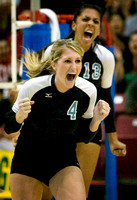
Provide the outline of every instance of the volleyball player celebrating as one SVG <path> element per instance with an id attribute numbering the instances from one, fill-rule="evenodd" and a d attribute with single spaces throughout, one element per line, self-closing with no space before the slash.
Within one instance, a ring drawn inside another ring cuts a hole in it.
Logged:
<path id="1" fill-rule="evenodd" d="M 76 157 L 76 144 L 78 140 L 85 142 L 95 135 L 101 121 L 109 114 L 110 108 L 108 103 L 103 100 L 99 100 L 94 109 L 94 107 L 96 100 L 96 89 L 94 85 L 88 81 L 78 76 L 82 67 L 82 62 L 83 50 L 77 42 L 65 38 L 54 43 L 49 56 L 43 63 L 37 63 L 37 59 L 34 59 L 33 54 L 26 53 L 25 59 L 29 74 L 32 78 L 25 83 L 20 90 L 17 99 L 14 104 L 11 112 L 8 112 L 5 123 L 5 129 L 7 133 L 17 132 L 20 128 L 20 133 L 16 147 L 11 167 L 10 184 L 12 199 L 15 200 L 42 200 L 43 186 L 44 184 L 48 185 L 52 193 L 56 200 L 76 200 L 86 200 L 86 194 L 83 176 Z M 50 75 L 38 76 L 43 71 L 50 73 Z"/>
<path id="2" fill-rule="evenodd" d="M 96 86 L 97 90 L 97 99 L 103 99 L 108 102 L 111 108 L 110 113 L 104 121 L 105 123 L 105 127 L 109 143 L 110 148 L 112 153 L 117 156 L 126 156 L 126 145 L 119 141 L 117 135 L 114 122 L 114 112 L 113 101 L 111 95 L 111 89 L 112 81 L 114 70 L 115 63 L 113 54 L 103 46 L 97 43 L 97 39 L 100 33 L 100 31 L 102 16 L 100 7 L 90 4 L 84 4 L 76 10 L 72 24 L 72 31 L 67 38 L 71 38 L 73 40 L 77 41 L 81 45 L 84 50 L 84 54 L 82 62 L 82 68 L 80 76 L 87 80 L 91 82 Z M 102 139 L 101 127 L 100 125 L 98 132 L 95 137 L 86 144 L 82 142 L 77 144 L 77 156 L 81 168 L 83 173 L 86 188 L 87 198 L 91 181 L 94 174 L 100 151 L 100 147 Z M 45 59 L 50 52 L 52 45 L 44 48 L 45 54 Z M 44 50 L 43 50 L 38 53 L 40 53 Z"/>

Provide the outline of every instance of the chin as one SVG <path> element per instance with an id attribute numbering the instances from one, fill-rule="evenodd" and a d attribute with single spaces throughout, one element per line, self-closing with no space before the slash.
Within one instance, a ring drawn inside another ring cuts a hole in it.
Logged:
<path id="1" fill-rule="evenodd" d="M 74 84 L 68 84 L 67 87 L 69 89 L 73 88 L 74 86 Z"/>

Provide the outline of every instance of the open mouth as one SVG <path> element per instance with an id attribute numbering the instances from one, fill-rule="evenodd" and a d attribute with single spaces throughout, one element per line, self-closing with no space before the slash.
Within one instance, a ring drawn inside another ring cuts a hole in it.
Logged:
<path id="1" fill-rule="evenodd" d="M 67 80 L 69 81 L 73 81 L 75 78 L 76 74 L 67 74 Z"/>
<path id="2" fill-rule="evenodd" d="M 85 38 L 89 38 L 90 39 L 91 38 L 93 34 L 90 32 L 84 32 L 84 36 Z"/>

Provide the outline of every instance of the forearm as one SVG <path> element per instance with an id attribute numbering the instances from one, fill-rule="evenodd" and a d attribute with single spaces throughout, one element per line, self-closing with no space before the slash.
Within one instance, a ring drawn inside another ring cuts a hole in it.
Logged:
<path id="1" fill-rule="evenodd" d="M 117 132 L 110 132 L 112 133 L 107 133 L 107 136 L 109 143 L 113 143 L 118 141 Z"/>
<path id="2" fill-rule="evenodd" d="M 15 116 L 15 118 L 17 122 L 17 123 L 22 124 L 24 120 L 22 113 L 19 112 L 21 111 L 18 111 Z"/>
<path id="3" fill-rule="evenodd" d="M 90 123 L 89 128 L 91 132 L 93 132 L 97 131 L 99 126 L 101 122 L 102 121 L 97 120 L 93 117 Z"/>
<path id="4" fill-rule="evenodd" d="M 4 126 L 5 132 L 9 134 L 12 133 L 19 131 L 21 127 L 22 123 L 18 123 L 16 120 L 16 112 L 15 114 L 12 110 L 11 112 L 7 113 Z"/>

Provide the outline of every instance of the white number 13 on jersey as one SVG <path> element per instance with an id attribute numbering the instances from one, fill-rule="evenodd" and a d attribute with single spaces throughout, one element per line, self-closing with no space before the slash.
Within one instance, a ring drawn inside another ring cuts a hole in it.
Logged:
<path id="1" fill-rule="evenodd" d="M 70 119 L 72 120 L 76 120 L 76 116 L 77 110 L 78 101 L 74 101 L 71 105 L 67 112 L 67 115 L 70 115 Z"/>

